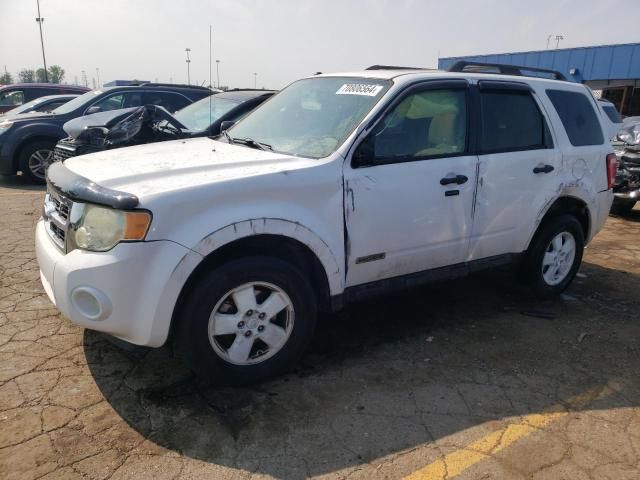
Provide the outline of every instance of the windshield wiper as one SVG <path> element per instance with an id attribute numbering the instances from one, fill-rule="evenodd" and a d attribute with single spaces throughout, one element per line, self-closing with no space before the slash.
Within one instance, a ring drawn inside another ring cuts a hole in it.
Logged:
<path id="1" fill-rule="evenodd" d="M 229 138 L 232 143 L 237 143 L 248 146 L 248 147 L 262 150 L 271 151 L 273 150 L 272 146 L 268 144 L 260 142 L 250 138 L 231 138 L 227 133 L 227 138 Z"/>

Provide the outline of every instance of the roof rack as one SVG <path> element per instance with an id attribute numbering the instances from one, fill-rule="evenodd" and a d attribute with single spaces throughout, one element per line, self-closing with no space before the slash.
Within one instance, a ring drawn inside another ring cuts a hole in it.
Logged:
<path id="1" fill-rule="evenodd" d="M 136 84 L 140 86 L 163 87 L 174 87 L 189 88 L 201 90 L 205 90 L 209 91 L 212 90 L 208 87 L 197 85 L 180 84 L 166 83 L 144 82 L 146 83 L 142 83 Z"/>
<path id="2" fill-rule="evenodd" d="M 491 71 L 487 69 L 495 69 L 499 73 L 504 75 L 527 76 L 523 71 L 545 73 L 553 75 L 553 78 L 557 80 L 567 81 L 567 78 L 559 71 L 535 67 L 522 66 L 502 64 L 489 63 L 470 61 L 457 61 L 446 70 L 450 72 L 494 73 L 497 73 L 495 71 Z"/>
<path id="3" fill-rule="evenodd" d="M 400 66 L 380 65 L 373 65 L 368 67 L 364 70 L 429 70 L 431 69 L 420 67 L 412 67 Z"/>

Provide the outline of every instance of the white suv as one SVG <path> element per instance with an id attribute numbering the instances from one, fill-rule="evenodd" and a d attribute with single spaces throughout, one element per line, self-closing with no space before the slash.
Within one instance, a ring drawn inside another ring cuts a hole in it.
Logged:
<path id="1" fill-rule="evenodd" d="M 78 157 L 50 167 L 43 217 L 37 225 L 36 244 L 43 285 L 51 300 L 75 324 L 108 333 L 135 344 L 159 347 L 170 339 L 175 349 L 200 375 L 225 382 L 253 382 L 283 371 L 298 357 L 313 334 L 318 311 L 332 311 L 356 300 L 509 262 L 517 262 L 535 294 L 556 295 L 568 286 L 579 267 L 584 247 L 604 225 L 611 203 L 616 163 L 592 94 L 583 85 L 541 78 L 480 73 L 415 70 L 378 67 L 360 72 L 315 76 L 294 82 L 216 139 L 202 138 L 139 146 Z"/>

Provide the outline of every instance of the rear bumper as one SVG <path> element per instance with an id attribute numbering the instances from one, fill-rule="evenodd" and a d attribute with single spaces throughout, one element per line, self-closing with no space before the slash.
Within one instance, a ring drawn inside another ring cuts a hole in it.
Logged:
<path id="1" fill-rule="evenodd" d="M 589 237 L 586 241 L 590 241 L 604 226 L 610 211 L 614 196 L 613 191 L 610 189 L 597 193 L 597 203 L 596 208 L 592 210 L 592 226 Z"/>
<path id="2" fill-rule="evenodd" d="M 134 344 L 158 347 L 166 341 L 175 303 L 179 292 L 178 288 L 166 289 L 172 273 L 189 250 L 173 242 L 165 241 L 122 243 L 107 252 L 91 252 L 75 250 L 65 255 L 57 248 L 47 232 L 41 219 L 36 226 L 36 251 L 42 283 L 46 293 L 59 310 L 75 324 L 90 329 L 105 332 Z"/>
<path id="3" fill-rule="evenodd" d="M 615 198 L 630 200 L 640 200 L 640 189 L 635 189 L 637 190 L 633 190 L 622 192 L 615 192 L 614 194 Z"/>

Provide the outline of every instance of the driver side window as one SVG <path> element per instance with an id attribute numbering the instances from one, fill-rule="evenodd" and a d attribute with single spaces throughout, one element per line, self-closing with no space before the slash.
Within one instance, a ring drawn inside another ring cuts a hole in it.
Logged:
<path id="1" fill-rule="evenodd" d="M 459 154 L 464 152 L 466 148 L 467 126 L 466 90 L 458 89 L 443 89 L 441 90 L 428 90 L 409 95 L 396 106 L 376 127 L 372 133 L 370 151 L 376 163 L 390 163 Z"/>

